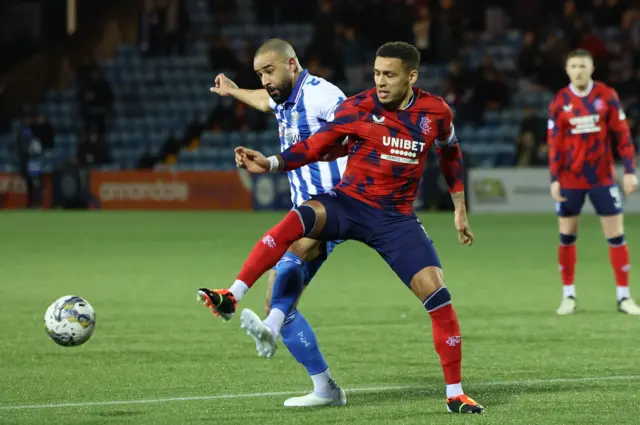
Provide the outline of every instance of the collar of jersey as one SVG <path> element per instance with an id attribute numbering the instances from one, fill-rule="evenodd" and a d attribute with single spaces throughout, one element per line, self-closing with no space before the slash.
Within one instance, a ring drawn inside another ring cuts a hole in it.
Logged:
<path id="1" fill-rule="evenodd" d="M 412 96 L 411 98 L 405 107 L 400 110 L 405 110 L 412 106 L 413 103 L 416 97 L 416 94 L 414 90 L 412 88 Z"/>
<path id="2" fill-rule="evenodd" d="M 409 109 L 413 104 L 416 98 L 416 90 L 414 87 L 412 90 L 412 96 L 410 100 L 404 108 L 397 110 L 399 111 L 403 111 Z M 385 110 L 381 103 L 380 103 L 377 95 L 374 91 L 373 98 L 374 102 L 378 108 L 382 109 L 380 110 Z"/>
<path id="3" fill-rule="evenodd" d="M 575 95 L 579 97 L 586 97 L 590 94 L 594 87 L 594 82 L 595 81 L 591 80 L 588 85 L 586 92 L 584 95 L 585 96 L 580 96 L 577 91 L 574 85 L 573 84 L 569 84 L 569 88 L 571 92 Z"/>
<path id="4" fill-rule="evenodd" d="M 297 101 L 300 94 L 301 88 L 309 74 L 308 70 L 304 69 L 297 80 L 292 91 L 292 92 L 289 97 L 286 101 L 285 103 L 294 103 Z"/>

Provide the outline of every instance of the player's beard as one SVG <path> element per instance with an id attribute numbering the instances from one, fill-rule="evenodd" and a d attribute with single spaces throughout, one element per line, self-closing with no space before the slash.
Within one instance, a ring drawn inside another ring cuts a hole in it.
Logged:
<path id="1" fill-rule="evenodd" d="M 272 92 L 268 90 L 267 91 L 269 95 L 276 104 L 280 104 L 284 102 L 291 94 L 293 90 L 293 82 L 287 82 L 275 87 L 275 89 L 278 91 Z"/>

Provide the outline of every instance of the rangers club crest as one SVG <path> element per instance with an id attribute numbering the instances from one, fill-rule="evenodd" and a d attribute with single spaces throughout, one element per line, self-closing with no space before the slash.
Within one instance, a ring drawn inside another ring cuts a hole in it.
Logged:
<path id="1" fill-rule="evenodd" d="M 604 107 L 604 102 L 599 98 L 598 98 L 594 101 L 594 105 L 593 105 L 596 111 L 601 111 Z"/>
<path id="2" fill-rule="evenodd" d="M 422 131 L 422 134 L 426 135 L 431 132 L 431 120 L 427 117 L 422 117 L 420 123 L 420 127 Z"/>

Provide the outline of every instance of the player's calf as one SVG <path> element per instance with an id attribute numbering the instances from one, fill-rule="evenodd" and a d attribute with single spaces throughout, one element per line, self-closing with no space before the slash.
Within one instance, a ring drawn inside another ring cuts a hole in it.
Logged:
<path id="1" fill-rule="evenodd" d="M 559 315 L 567 315 L 576 312 L 576 293 L 574 281 L 575 275 L 575 267 L 577 259 L 576 242 L 577 237 L 576 234 L 570 234 L 560 233 L 560 242 L 558 248 L 558 266 L 560 271 L 563 287 L 563 295 L 560 307 L 555 311 Z"/>
<path id="2" fill-rule="evenodd" d="M 640 315 L 640 307 L 631 298 L 629 287 L 630 256 L 624 233 L 623 218 L 622 213 L 613 215 L 601 217 L 601 223 L 603 232 L 607 240 L 609 247 L 609 256 L 616 283 L 616 293 L 617 307 L 620 312 L 631 315 Z"/>
<path id="3" fill-rule="evenodd" d="M 432 320 L 433 341 L 435 349 L 440 358 L 446 385 L 447 409 L 454 413 L 484 413 L 484 408 L 464 394 L 461 382 L 462 339 L 458 319 L 452 304 L 451 296 L 443 281 L 442 270 L 436 267 L 427 267 L 416 274 L 411 281 L 412 292 L 422 301 Z"/>
<path id="4" fill-rule="evenodd" d="M 265 299 L 265 312 L 266 316 L 268 316 L 270 312 L 271 308 L 271 303 L 273 287 L 275 280 L 277 276 L 277 273 L 275 269 L 274 269 L 269 272 L 268 279 L 268 281 Z"/>
<path id="5" fill-rule="evenodd" d="M 287 316 L 293 311 L 304 289 L 305 275 L 305 271 L 302 259 L 291 252 L 287 252 L 276 266 L 276 270 L 277 274 L 272 289 L 270 309 L 269 313 L 264 322 L 271 330 L 274 336 L 278 336 Z"/>

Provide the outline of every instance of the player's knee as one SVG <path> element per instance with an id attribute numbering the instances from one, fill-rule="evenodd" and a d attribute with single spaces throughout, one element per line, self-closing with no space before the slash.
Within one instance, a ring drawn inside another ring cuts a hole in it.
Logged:
<path id="1" fill-rule="evenodd" d="M 311 261 L 319 256 L 322 248 L 323 242 L 307 238 L 304 238 L 297 241 L 289 247 L 288 253 L 294 254 L 296 256 L 303 262 Z"/>
<path id="2" fill-rule="evenodd" d="M 560 236 L 560 244 L 564 246 L 569 246 L 575 244 L 575 243 L 577 239 L 577 235 L 575 234 L 567 234 L 561 233 Z"/>
<path id="3" fill-rule="evenodd" d="M 304 204 L 294 209 L 299 216 L 303 226 L 304 230 L 303 235 L 307 236 L 313 233 L 315 229 L 316 225 L 316 214 L 314 209 L 310 206 Z"/>
<path id="4" fill-rule="evenodd" d="M 412 279 L 410 285 L 412 292 L 423 302 L 427 299 L 440 288 L 444 286 L 444 281 L 442 271 L 439 267 L 427 267 L 418 272 Z"/>
<path id="5" fill-rule="evenodd" d="M 326 212 L 324 206 L 318 201 L 311 200 L 304 203 L 295 209 L 298 213 L 304 226 L 304 236 L 312 237 L 320 232 L 324 227 L 326 220 Z"/>

